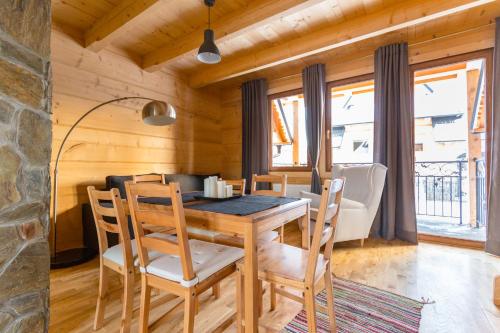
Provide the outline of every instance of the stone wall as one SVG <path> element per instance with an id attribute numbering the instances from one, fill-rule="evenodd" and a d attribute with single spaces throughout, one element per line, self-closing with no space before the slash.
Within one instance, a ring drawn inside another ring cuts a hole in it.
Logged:
<path id="1" fill-rule="evenodd" d="M 50 82 L 50 0 L 0 0 L 0 7 L 0 332 L 46 332 L 48 327 L 49 268 L 50 262 L 48 239 L 49 227 L 50 184 L 49 169 L 51 151 Z"/>

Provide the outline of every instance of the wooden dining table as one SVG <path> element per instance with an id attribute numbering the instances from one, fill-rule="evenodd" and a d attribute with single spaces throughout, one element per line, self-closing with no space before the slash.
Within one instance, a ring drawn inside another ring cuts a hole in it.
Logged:
<path id="1" fill-rule="evenodd" d="M 244 241 L 244 306 L 245 332 L 258 332 L 259 305 L 258 270 L 258 260 L 257 256 L 259 235 L 267 231 L 274 230 L 287 223 L 298 220 L 301 233 L 301 244 L 304 249 L 309 249 L 310 243 L 310 200 L 303 198 L 255 213 L 243 216 L 213 212 L 189 208 L 198 202 L 189 202 L 184 204 L 184 212 L 187 225 L 193 227 L 242 237 Z M 162 206 L 168 210 L 170 206 Z M 160 205 L 155 208 L 161 209 Z M 150 205 L 146 203 L 142 205 Z"/>
<path id="2" fill-rule="evenodd" d="M 257 247 L 259 235 L 267 231 L 274 230 L 289 222 L 298 220 L 301 231 L 302 243 L 302 248 L 309 249 L 310 243 L 310 219 L 309 217 L 310 199 L 300 199 L 295 201 L 249 215 L 243 216 L 225 214 L 200 210 L 190 209 L 189 204 L 184 206 L 185 210 L 186 223 L 191 226 L 208 230 L 240 236 L 244 239 L 244 250 L 245 254 L 244 261 L 244 304 L 245 332 L 258 332 L 259 305 L 258 270 L 257 264 L 258 260 L 257 255 L 258 251 Z"/>

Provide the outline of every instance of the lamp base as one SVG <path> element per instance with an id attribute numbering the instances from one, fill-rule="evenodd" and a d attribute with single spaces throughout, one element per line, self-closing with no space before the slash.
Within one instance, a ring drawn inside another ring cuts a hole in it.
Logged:
<path id="1" fill-rule="evenodd" d="M 51 259 L 50 269 L 56 269 L 70 267 L 87 262 L 95 257 L 97 253 L 92 249 L 83 247 L 85 248 L 79 248 L 71 249 L 59 252 L 57 252 Z"/>

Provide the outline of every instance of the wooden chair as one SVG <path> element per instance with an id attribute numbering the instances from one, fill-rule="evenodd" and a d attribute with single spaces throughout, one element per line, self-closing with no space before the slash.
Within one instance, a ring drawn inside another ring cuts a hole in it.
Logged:
<path id="1" fill-rule="evenodd" d="M 145 182 L 166 184 L 166 182 L 164 174 L 150 174 L 146 175 L 133 175 L 133 183 L 140 183 Z"/>
<path id="2" fill-rule="evenodd" d="M 259 279 L 270 282 L 271 311 L 275 309 L 276 303 L 276 293 L 300 302 L 305 305 L 308 323 L 308 332 L 316 333 L 316 318 L 315 314 L 316 306 L 315 297 L 322 289 L 326 287 L 327 301 L 327 309 L 321 309 L 328 314 L 331 332 L 335 332 L 336 327 L 335 320 L 333 286 L 331 267 L 331 256 L 333 248 L 335 228 L 344 186 L 344 179 L 326 180 L 323 189 L 317 222 L 310 251 L 280 243 L 273 243 L 266 247 L 264 251 L 259 252 L 258 266 L 259 270 Z M 241 331 L 243 326 L 242 316 L 244 304 L 244 299 L 240 296 L 237 300 L 237 322 L 238 330 Z M 244 263 L 240 261 L 237 265 L 237 295 L 242 295 L 243 271 Z M 276 288 L 276 284 L 292 288 L 300 291 L 304 294 L 303 298 L 289 292 L 284 289 Z M 321 243 L 326 243 L 324 253 L 320 253 Z M 331 219 L 331 224 L 325 228 L 325 223 Z"/>
<path id="3" fill-rule="evenodd" d="M 251 189 L 251 194 L 256 195 L 271 196 L 282 197 L 286 196 L 287 180 L 287 175 L 259 175 L 253 174 L 252 178 Z M 271 184 L 271 190 L 257 190 L 257 183 L 264 183 Z M 280 184 L 280 190 L 276 191 L 272 188 L 274 184 Z"/>
<path id="4" fill-rule="evenodd" d="M 141 278 L 140 320 L 139 324 L 140 332 L 147 332 L 148 326 L 151 288 L 157 288 L 184 298 L 184 332 L 193 332 L 195 312 L 195 304 L 197 295 L 207 290 L 235 271 L 235 262 L 244 256 L 244 250 L 196 240 L 188 240 L 184 212 L 179 184 L 174 182 L 168 185 L 149 183 L 133 183 L 127 182 L 125 185 L 137 243 L 140 264 Z M 175 227 L 177 236 L 167 235 L 161 237 L 144 236 L 143 224 L 152 224 L 160 226 Z M 172 202 L 171 207 L 149 204 L 139 204 L 138 197 L 157 197 L 170 198 Z M 152 260 L 148 254 L 148 248 L 162 254 Z"/>
<path id="5" fill-rule="evenodd" d="M 282 197 L 286 196 L 287 184 L 287 175 L 260 175 L 252 174 L 251 195 L 273 196 L 278 197 Z M 258 190 L 257 187 L 258 183 L 265 183 L 270 184 L 271 190 Z M 279 238 L 281 243 L 284 243 L 284 225 L 279 230 Z M 273 187 L 274 184 L 280 184 L 280 191 L 275 191 Z"/>
<path id="6" fill-rule="evenodd" d="M 100 329 L 103 325 L 105 307 L 108 296 L 108 279 L 109 269 L 123 275 L 124 289 L 120 332 L 129 332 L 130 328 L 133 308 L 134 280 L 134 249 L 130 237 L 127 220 L 123 204 L 118 189 L 111 189 L 111 191 L 97 191 L 92 185 L 87 188 L 95 222 L 98 238 L 100 257 L 100 269 L 99 290 L 94 325 L 94 330 Z M 107 232 L 119 234 L 120 244 L 108 248 Z M 107 223 L 103 218 L 104 216 L 116 218 L 117 224 Z M 102 206 L 100 201 L 112 202 L 112 207 L 106 207 Z"/>
<path id="7" fill-rule="evenodd" d="M 238 179 L 234 180 L 225 180 L 227 185 L 232 185 L 233 187 L 233 194 L 244 195 L 245 195 L 246 183 L 246 179 Z"/>
<path id="8" fill-rule="evenodd" d="M 493 300 L 494 298 L 494 303 L 496 306 L 500 306 L 500 275 L 498 276 L 496 276 L 494 280 L 494 293 Z"/>
<path id="9" fill-rule="evenodd" d="M 150 174 L 148 175 L 133 175 L 132 183 L 157 183 L 166 184 L 166 182 L 164 174 Z M 153 226 L 148 226 L 143 228 L 145 234 L 149 234 L 158 230 L 155 229 L 161 229 L 162 232 L 175 235 L 176 231 L 175 227 L 168 228 Z M 220 284 L 213 285 L 213 290 L 212 294 L 217 300 L 220 296 Z M 188 234 L 189 238 L 193 238 L 189 231 L 190 228 L 188 227 Z M 207 239 L 199 238 L 193 237 L 201 240 L 210 241 Z M 153 289 L 153 293 L 157 290 Z M 226 245 L 231 245 L 229 244 L 223 244 Z"/>

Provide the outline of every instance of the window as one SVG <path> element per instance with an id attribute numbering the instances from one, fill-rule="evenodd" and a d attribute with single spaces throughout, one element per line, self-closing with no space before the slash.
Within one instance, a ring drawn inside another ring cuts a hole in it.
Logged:
<path id="1" fill-rule="evenodd" d="M 340 163 L 344 164 L 359 163 L 373 163 L 374 111 L 374 83 L 371 75 L 351 79 L 333 82 L 328 85 L 328 90 L 330 95 L 327 104 L 326 124 L 327 152 L 326 156 L 327 166 L 327 170 L 331 170 L 332 163 Z"/>
<path id="2" fill-rule="evenodd" d="M 486 137 L 480 134 L 486 131 L 486 83 L 486 63 L 484 59 L 478 58 L 455 58 L 459 61 L 455 62 L 445 59 L 415 66 L 413 76 L 415 127 L 414 126 L 415 141 L 424 145 L 425 149 L 415 149 L 415 157 L 417 162 L 438 162 L 459 160 L 473 158 L 480 159 L 484 157 L 483 145 Z"/>
<path id="3" fill-rule="evenodd" d="M 271 141 L 271 169 L 290 168 L 301 168 L 305 169 L 309 167 L 307 152 L 307 142 L 305 122 L 305 111 L 303 95 L 301 90 L 295 91 L 269 96 L 270 101 Z"/>

